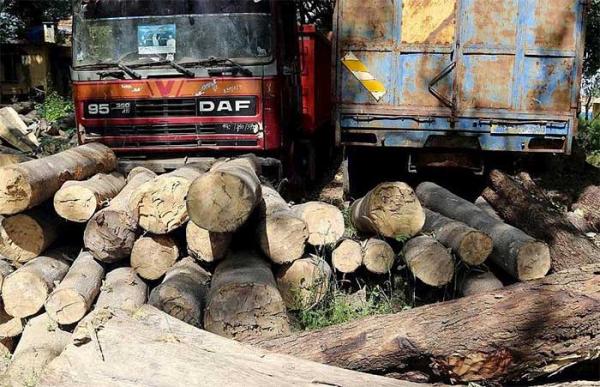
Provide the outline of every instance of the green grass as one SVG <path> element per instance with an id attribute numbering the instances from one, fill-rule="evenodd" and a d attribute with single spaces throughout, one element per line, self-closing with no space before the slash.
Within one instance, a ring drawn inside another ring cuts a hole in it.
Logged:
<path id="1" fill-rule="evenodd" d="M 399 311 L 407 308 L 407 303 L 404 297 L 403 291 L 397 290 L 385 289 L 378 285 L 368 288 L 360 289 L 363 293 L 363 297 L 357 296 L 358 293 L 351 295 L 340 289 L 336 285 L 324 300 L 314 308 L 297 312 L 296 317 L 296 325 L 299 330 L 313 330 L 340 324 L 370 316 L 395 313 Z"/>
<path id="2" fill-rule="evenodd" d="M 43 103 L 38 105 L 36 108 L 43 118 L 50 123 L 54 122 L 66 116 L 73 111 L 73 106 L 72 101 L 61 96 L 55 91 L 51 91 L 47 93 L 47 94 Z"/>
<path id="3" fill-rule="evenodd" d="M 596 167 L 600 168 L 600 151 L 595 151 L 593 152 L 592 152 L 588 155 L 587 160 L 588 163 L 595 166 Z"/>

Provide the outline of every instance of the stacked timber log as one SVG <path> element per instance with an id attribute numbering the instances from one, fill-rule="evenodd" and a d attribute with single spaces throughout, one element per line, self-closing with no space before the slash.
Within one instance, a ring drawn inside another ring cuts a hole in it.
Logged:
<path id="1" fill-rule="evenodd" d="M 341 209 L 322 202 L 289 203 L 261 174 L 259 158 L 248 156 L 202 164 L 190 164 L 160 175 L 139 166 L 125 175 L 116 170 L 116 157 L 104 146 L 96 144 L 76 148 L 51 157 L 0 168 L 0 320 L 0 353 L 15 358 L 0 384 L 33 384 L 41 374 L 45 384 L 75 375 L 63 367 L 81 350 L 90 351 L 83 360 L 113 361 L 126 345 L 104 340 L 128 337 L 120 328 L 135 326 L 155 334 L 136 337 L 157 337 L 150 346 L 167 345 L 174 353 L 167 355 L 157 347 L 127 346 L 128 357 L 143 349 L 158 356 L 184 356 L 180 331 L 214 342 L 209 332 L 323 362 L 405 378 L 439 375 L 445 381 L 516 380 L 555 372 L 564 366 L 586 360 L 596 342 L 584 343 L 581 337 L 591 337 L 598 312 L 594 276 L 598 268 L 578 268 L 586 260 L 572 259 L 573 272 L 562 272 L 538 282 L 510 286 L 508 277 L 493 271 L 499 267 L 520 281 L 546 276 L 551 262 L 569 266 L 567 256 L 557 260 L 552 254 L 562 250 L 537 229 L 515 219 L 487 189 L 483 196 L 490 202 L 486 211 L 429 182 L 414 189 L 400 181 L 380 184 L 348 208 L 349 226 Z M 389 284 L 400 278 L 408 290 L 461 296 L 465 299 L 415 309 L 395 316 L 383 316 L 307 334 L 291 334 L 294 323 L 331 309 L 342 291 L 355 315 L 360 315 L 367 296 L 364 283 Z M 531 182 L 515 180 L 500 184 L 502 175 L 493 174 L 491 187 L 498 196 L 515 181 L 532 191 Z M 546 336 L 528 330 L 534 320 L 542 320 L 548 312 L 553 323 Z M 516 332 L 530 335 L 540 353 L 509 339 Z M 57 358 L 67 345 L 66 363 Z M 557 337 L 564 337 L 566 347 L 561 347 Z M 368 336 L 370 345 L 357 345 Z M 480 323 L 484 317 L 496 325 Z M 502 315 L 494 321 L 487 315 Z M 565 245 L 580 240 L 572 237 Z"/>

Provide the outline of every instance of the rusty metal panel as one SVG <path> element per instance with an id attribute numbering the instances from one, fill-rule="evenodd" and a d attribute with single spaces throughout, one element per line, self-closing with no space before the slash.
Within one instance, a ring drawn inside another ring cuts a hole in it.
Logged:
<path id="1" fill-rule="evenodd" d="M 406 44 L 424 44 L 445 45 L 452 44 L 455 38 L 456 24 L 456 0 L 404 0 L 402 12 L 402 42 Z"/>
<path id="2" fill-rule="evenodd" d="M 368 1 L 344 1 L 340 3 L 341 11 L 341 15 L 345 22 L 341 24 L 339 34 L 341 41 L 345 46 L 363 47 L 367 49 L 373 48 L 374 45 L 394 45 L 393 36 L 395 24 L 396 6 L 396 0 L 370 0 Z"/>
<path id="3" fill-rule="evenodd" d="M 395 93 L 394 81 L 392 75 L 394 74 L 393 69 L 395 61 L 392 53 L 369 51 L 356 51 L 358 52 L 348 51 L 354 54 L 357 58 L 366 68 L 369 73 L 377 80 L 385 85 L 388 90 L 378 102 L 373 96 L 369 90 L 358 80 L 352 72 L 344 70 L 342 76 L 342 83 L 343 87 L 341 91 L 342 101 L 347 103 L 366 104 L 393 105 L 393 100 Z M 390 84 L 391 88 L 387 87 Z"/>
<path id="4" fill-rule="evenodd" d="M 443 108 L 442 102 L 433 95 L 429 90 L 429 85 L 432 79 L 446 67 L 451 60 L 451 54 L 429 53 L 427 54 L 417 53 L 401 55 L 402 65 L 401 72 L 399 100 L 400 105 L 420 107 L 430 107 Z M 437 86 L 438 91 L 444 95 L 451 95 L 452 85 L 452 79 L 448 77 L 442 79 Z"/>
<path id="5" fill-rule="evenodd" d="M 527 92 L 524 97 L 523 106 L 527 111 L 565 111 L 570 107 L 571 93 L 571 87 L 573 79 L 574 62 L 572 58 L 540 57 L 534 57 L 532 58 L 527 58 L 525 63 L 526 83 L 524 88 Z"/>
<path id="6" fill-rule="evenodd" d="M 514 62 L 514 55 L 465 55 L 458 76 L 461 81 L 460 104 L 461 108 L 468 109 L 490 108 L 495 109 L 510 109 L 512 105 L 512 86 Z"/>
<path id="7" fill-rule="evenodd" d="M 517 30 L 518 0 L 476 0 L 467 3 L 465 8 L 463 43 L 467 46 L 504 47 L 515 47 L 516 43 Z"/>
<path id="8" fill-rule="evenodd" d="M 548 1 L 536 0 L 535 4 L 529 25 L 528 48 L 539 48 L 559 50 L 575 50 L 576 46 L 577 14 L 578 8 L 580 4 L 580 0 L 546 0 Z"/>

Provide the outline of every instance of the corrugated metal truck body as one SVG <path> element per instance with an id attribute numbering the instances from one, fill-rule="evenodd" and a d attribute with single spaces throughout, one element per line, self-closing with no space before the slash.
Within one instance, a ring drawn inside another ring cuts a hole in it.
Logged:
<path id="1" fill-rule="evenodd" d="M 570 153 L 573 136 L 577 128 L 577 114 L 584 43 L 584 1 L 576 0 L 339 0 L 335 17 L 336 114 L 338 143 L 345 145 L 421 148 L 461 148 L 494 151 Z"/>

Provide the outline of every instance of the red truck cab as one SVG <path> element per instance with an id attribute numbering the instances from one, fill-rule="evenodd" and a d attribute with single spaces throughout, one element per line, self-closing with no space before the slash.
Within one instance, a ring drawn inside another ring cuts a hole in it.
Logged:
<path id="1" fill-rule="evenodd" d="M 330 104 L 328 85 L 315 86 L 314 81 L 319 77 L 312 72 L 324 72 L 330 80 L 330 67 L 316 65 L 318 55 L 330 64 L 330 50 L 321 48 L 316 52 L 316 31 L 310 27 L 299 32 L 294 3 L 268 0 L 177 1 L 103 0 L 82 0 L 74 5 L 74 41 L 73 84 L 80 143 L 93 142 L 105 143 L 121 155 L 155 157 L 164 155 L 201 156 L 251 152 L 285 158 L 298 139 L 311 137 L 321 130 L 331 130 L 331 126 L 320 125 L 332 114 L 328 107 L 328 117 L 323 118 L 323 107 Z M 300 79 L 313 80 L 312 84 L 303 89 Z M 302 101 L 308 109 L 302 111 Z"/>

